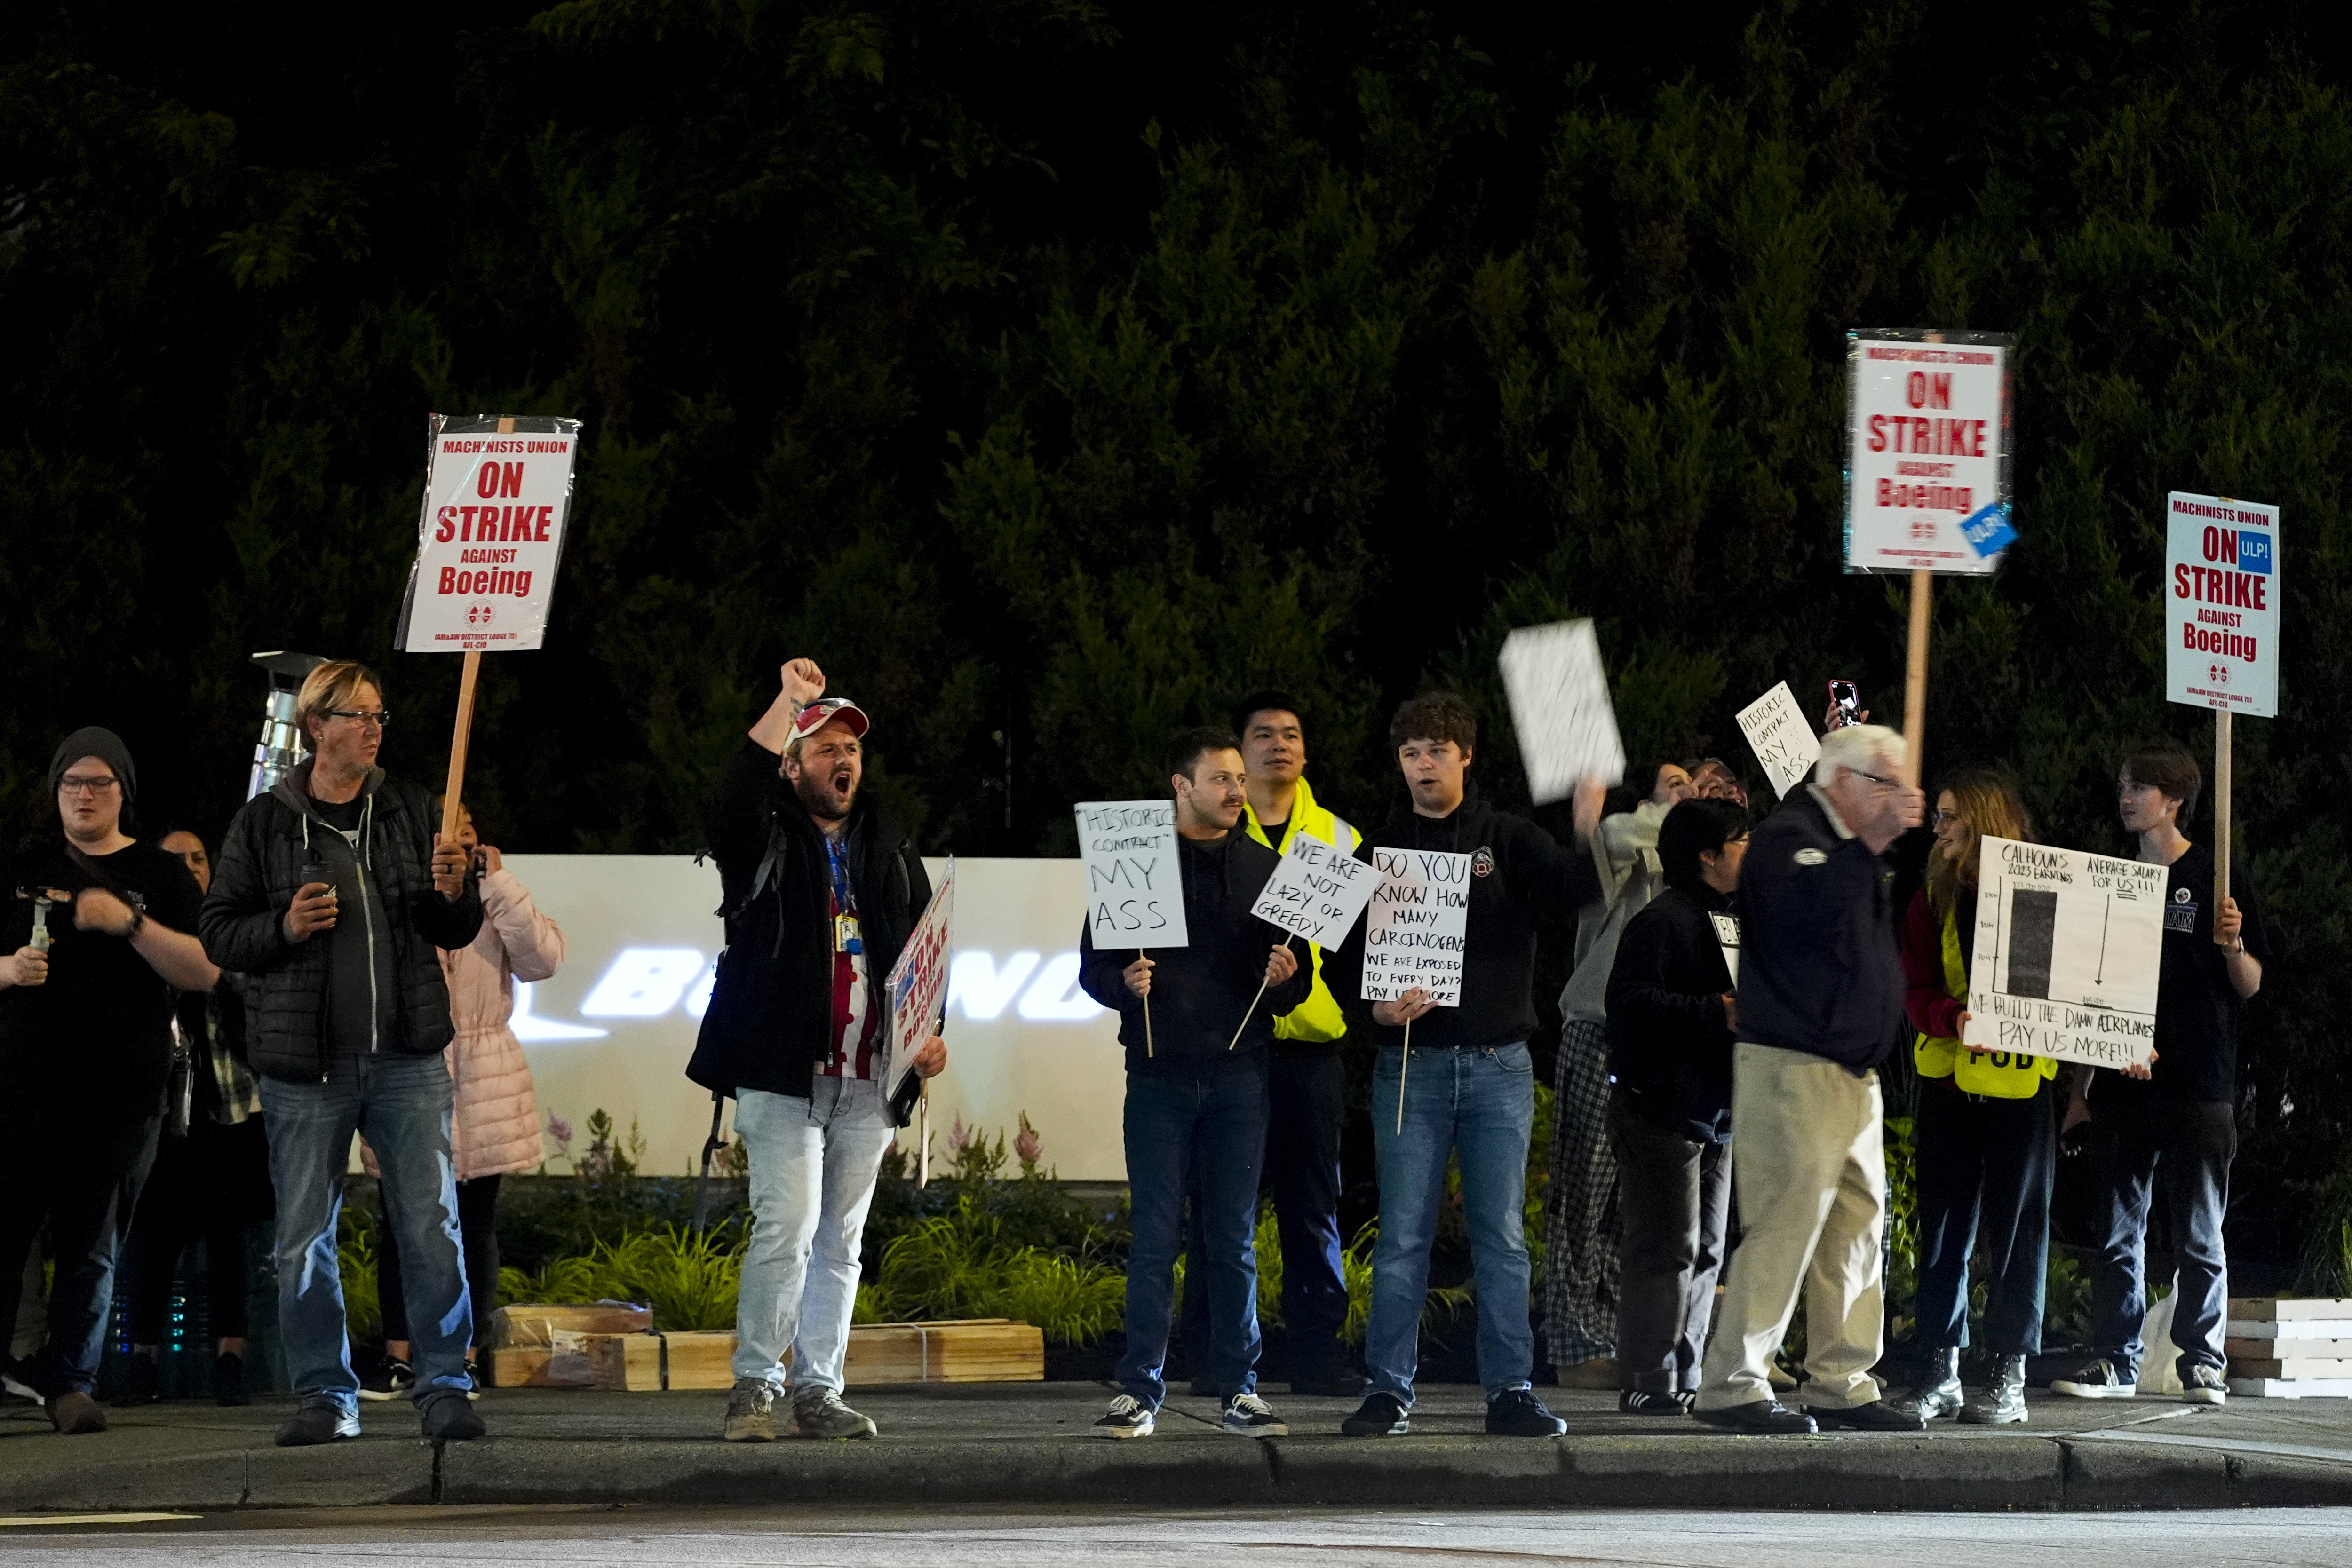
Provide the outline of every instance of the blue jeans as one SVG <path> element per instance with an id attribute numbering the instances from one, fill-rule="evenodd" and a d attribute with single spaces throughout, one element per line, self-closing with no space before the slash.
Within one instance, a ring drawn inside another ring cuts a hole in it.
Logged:
<path id="1" fill-rule="evenodd" d="M 1125 1152 L 1130 1190 L 1132 1235 L 1125 1314 L 1126 1345 L 1115 1374 L 1122 1391 L 1156 1410 L 1167 1396 L 1163 1375 L 1171 1329 L 1174 1266 L 1180 1251 L 1188 1178 L 1197 1172 L 1205 1277 L 1188 1281 L 1188 1290 L 1206 1292 L 1209 1333 L 1194 1373 L 1223 1396 L 1255 1392 L 1260 1346 L 1253 1235 L 1268 1116 L 1267 1080 L 1263 1058 L 1255 1063 L 1181 1065 L 1128 1074 L 1124 1115 Z"/>
<path id="2" fill-rule="evenodd" d="M 289 1374 L 300 1404 L 355 1412 L 359 1383 L 351 1366 L 336 1231 L 352 1135 L 363 1134 L 378 1162 L 386 1212 L 399 1249 L 416 1382 L 412 1397 L 420 1407 L 436 1397 L 462 1396 L 470 1385 L 465 1365 L 474 1330 L 464 1268 L 450 1143 L 453 1083 L 441 1053 L 427 1056 L 382 1055 L 358 1060 L 355 1075 L 319 1083 L 262 1079 L 259 1087 L 268 1134 L 271 1176 L 277 1197 L 276 1250 L 281 1329 Z"/>
<path id="3" fill-rule="evenodd" d="M 1421 1314 L 1427 1297 L 1430 1252 L 1442 1201 L 1449 1152 L 1458 1154 L 1475 1269 L 1480 1380 L 1490 1400 L 1506 1390 L 1531 1387 L 1534 1344 L 1528 1312 L 1529 1262 L 1522 1211 L 1534 1106 L 1531 1056 L 1523 1041 L 1485 1050 L 1424 1050 L 1414 1053 L 1407 1069 L 1402 1050 L 1382 1048 L 1375 1068 L 1371 1103 L 1381 1202 L 1366 1361 L 1375 1387 L 1412 1407 Z M 1401 1086 L 1403 1099 L 1402 1133 L 1397 1130 Z"/>
<path id="4" fill-rule="evenodd" d="M 1948 1078 L 1921 1083 L 1916 1118 L 1916 1186 L 1919 1255 L 1914 1343 L 1934 1349 L 1969 1346 L 1969 1260 L 1979 1246 L 1988 1267 L 1985 1346 L 1998 1354 L 2040 1354 L 2048 1249 L 2049 1214 L 2056 1165 L 2055 1120 L 2050 1079 L 2027 1099 L 2004 1099 L 1967 1094 Z"/>
<path id="5" fill-rule="evenodd" d="M 755 1219 L 741 1272 L 733 1375 L 801 1391 L 844 1388 L 843 1369 L 861 1268 L 861 1239 L 884 1155 L 897 1134 L 875 1082 L 817 1074 L 807 1099 L 753 1090 L 738 1090 L 734 1127 L 749 1155 L 749 1195 Z"/>
<path id="6" fill-rule="evenodd" d="M 2137 1379 L 2145 1348 L 2139 1336 L 2146 1312 L 2144 1250 L 2153 1185 L 2160 1180 L 2166 1192 L 2179 1283 L 2171 1331 L 2180 1369 L 2201 1364 L 2220 1371 L 2226 1366 L 2223 1339 L 2228 1282 L 2223 1235 L 2230 1168 L 2237 1145 L 2233 1106 L 2229 1102 L 2104 1107 L 2094 1097 L 2091 1146 L 2097 1186 L 2098 1220 L 2105 1229 L 2092 1266 L 2094 1334 L 2100 1355 L 2110 1361 L 2126 1384 Z"/>

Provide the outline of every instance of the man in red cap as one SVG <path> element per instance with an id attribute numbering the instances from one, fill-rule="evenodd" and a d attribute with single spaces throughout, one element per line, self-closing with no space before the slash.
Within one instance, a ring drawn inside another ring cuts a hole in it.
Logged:
<path id="1" fill-rule="evenodd" d="M 749 1153 L 749 1190 L 755 1223 L 741 1273 L 733 1386 L 721 1433 L 730 1441 L 768 1441 L 775 1436 L 773 1405 L 788 1391 L 793 1431 L 806 1437 L 853 1438 L 875 1436 L 875 1423 L 841 1401 L 843 1363 L 860 1270 L 860 1237 L 882 1158 L 897 1129 L 877 1078 L 877 1049 L 888 1026 L 882 987 L 932 893 L 920 857 L 908 836 L 859 790 L 867 715 L 845 698 L 824 696 L 825 676 L 811 659 L 784 664 L 780 695 L 723 769 L 706 822 L 721 876 L 727 939 L 688 1076 L 738 1103 L 733 1125 Z M 928 1078 L 945 1067 L 945 1042 L 932 1036 L 915 1056 L 914 1070 Z"/>

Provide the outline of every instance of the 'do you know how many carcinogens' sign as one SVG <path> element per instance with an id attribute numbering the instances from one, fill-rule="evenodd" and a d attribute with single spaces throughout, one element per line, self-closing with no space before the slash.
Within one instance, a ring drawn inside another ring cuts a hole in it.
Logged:
<path id="1" fill-rule="evenodd" d="M 1969 1018 L 1962 1042 L 2017 1057 L 2050 1057 L 2111 1068 L 2148 1061 L 2153 1048 L 2168 871 L 2160 865 L 1989 837 L 1981 841 Z"/>
<path id="2" fill-rule="evenodd" d="M 460 419 L 436 414 L 430 417 L 430 446 L 417 555 L 404 600 L 395 646 L 407 653 L 534 651 L 541 646 L 565 534 L 581 422 L 566 418 Z"/>
<path id="3" fill-rule="evenodd" d="M 1188 946 L 1189 943 L 1178 855 L 1174 802 L 1171 800 L 1079 802 L 1075 809 L 1087 892 L 1088 925 L 1094 945 L 1100 949 Z"/>
<path id="4" fill-rule="evenodd" d="M 1394 1001 L 1417 986 L 1427 989 L 1440 1006 L 1459 1006 L 1465 955 L 1467 902 L 1473 859 L 1470 854 L 1375 847 L 1372 863 L 1379 878 L 1367 905 L 1360 993 L 1366 1001 Z"/>
<path id="5" fill-rule="evenodd" d="M 2265 717 L 2276 715 L 2280 641 L 2279 512 L 2275 506 L 2177 492 L 2168 496 L 2167 628 L 2167 697 L 2176 703 Z"/>
<path id="6" fill-rule="evenodd" d="M 1304 831 L 1295 831 L 1251 912 L 1253 915 L 1327 949 L 1340 945 L 1370 897 L 1379 876 L 1371 863 L 1360 860 Z"/>
<path id="7" fill-rule="evenodd" d="M 2010 518 L 2006 340 L 1985 334 L 1951 333 L 1932 343 L 1921 332 L 1851 332 L 1850 410 L 1846 568 L 1849 572 L 1928 571 L 1950 574 L 1990 574 L 2016 534 Z"/>

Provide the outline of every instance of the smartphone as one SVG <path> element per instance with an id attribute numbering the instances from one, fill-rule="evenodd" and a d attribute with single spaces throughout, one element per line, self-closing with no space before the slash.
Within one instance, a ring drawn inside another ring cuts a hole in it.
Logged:
<path id="1" fill-rule="evenodd" d="M 1862 723 L 1862 711 L 1858 686 L 1847 680 L 1832 679 L 1827 683 L 1832 705 L 1832 717 L 1827 728 L 1834 729 Z"/>

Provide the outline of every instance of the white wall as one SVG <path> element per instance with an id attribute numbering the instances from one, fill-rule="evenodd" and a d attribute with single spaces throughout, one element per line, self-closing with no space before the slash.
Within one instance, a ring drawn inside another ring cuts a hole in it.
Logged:
<path id="1" fill-rule="evenodd" d="M 625 1129 L 633 1116 L 649 1146 L 645 1167 L 652 1175 L 690 1172 L 709 1125 L 709 1096 L 684 1077 L 721 937 L 718 871 L 684 856 L 511 855 L 505 862 L 566 933 L 570 955 L 561 974 L 519 992 L 517 1030 L 531 1062 L 542 1114 L 552 1110 L 573 1124 L 575 1151 L 585 1149 L 587 1115 L 601 1105 Z M 1045 1141 L 1044 1162 L 1066 1179 L 1124 1180 L 1119 1121 L 1125 1084 L 1114 1019 L 1075 987 L 1077 941 L 1085 913 L 1077 860 L 959 859 L 948 1026 L 950 1066 L 931 1086 L 934 1159 L 943 1159 L 953 1119 L 1011 1137 L 1024 1109 Z M 936 882 L 946 862 L 927 862 Z"/>

